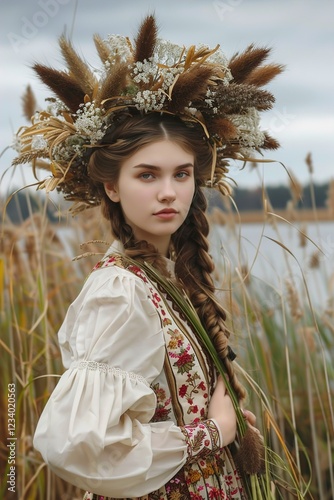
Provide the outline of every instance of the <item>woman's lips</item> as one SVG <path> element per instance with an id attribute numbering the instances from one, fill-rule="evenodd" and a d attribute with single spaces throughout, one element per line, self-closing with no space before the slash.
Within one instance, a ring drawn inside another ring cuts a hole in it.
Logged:
<path id="1" fill-rule="evenodd" d="M 154 215 L 160 218 L 165 219 L 171 219 L 176 216 L 178 212 L 176 210 L 172 209 L 164 209 L 160 211 L 155 213 Z"/>

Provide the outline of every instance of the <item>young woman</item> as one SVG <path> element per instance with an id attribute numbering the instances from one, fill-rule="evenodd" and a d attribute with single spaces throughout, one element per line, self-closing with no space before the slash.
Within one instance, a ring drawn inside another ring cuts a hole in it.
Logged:
<path id="1" fill-rule="evenodd" d="M 174 64 L 162 65 L 156 54 L 163 52 L 156 38 L 154 17 L 149 16 L 140 28 L 134 49 L 128 55 L 129 42 L 111 50 L 97 38 L 96 42 L 108 73 L 98 89 L 94 78 L 66 42 L 61 39 L 61 47 L 71 71 L 67 74 L 36 65 L 36 71 L 66 105 L 57 103 L 57 113 L 44 112 L 21 136 L 23 147 L 19 160 L 43 158 L 47 154 L 51 160 L 53 177 L 41 185 L 50 189 L 57 187 L 70 199 L 92 205 L 101 204 L 103 214 L 110 222 L 114 242 L 103 259 L 96 265 L 67 314 L 59 333 L 59 340 L 65 371 L 41 415 L 34 439 L 34 445 L 50 468 L 63 479 L 87 491 L 85 498 L 104 499 L 123 498 L 164 499 L 247 498 L 230 447 L 236 436 L 236 413 L 223 381 L 217 372 L 205 347 L 173 298 L 145 273 L 146 262 L 167 279 L 171 279 L 190 300 L 223 361 L 230 383 L 241 404 L 246 393 L 234 374 L 234 355 L 228 344 L 229 333 L 225 326 L 225 311 L 215 298 L 212 274 L 214 267 L 207 241 L 209 228 L 205 213 L 207 205 L 203 187 L 216 186 L 226 190 L 227 158 L 247 158 L 245 150 L 277 146 L 267 134 L 259 134 L 256 111 L 270 107 L 272 96 L 256 87 L 250 76 L 253 69 L 258 71 L 257 84 L 262 84 L 258 65 L 265 59 L 250 47 L 243 60 L 234 59 L 235 83 L 228 84 L 231 77 L 223 59 L 208 49 L 173 50 Z M 245 410 L 247 423 L 255 431 L 255 415 Z M 272 77 L 281 68 L 272 66 Z M 129 80 L 129 56 L 133 62 Z M 242 83 L 248 74 L 249 84 Z"/>
<path id="2" fill-rule="evenodd" d="M 116 239 L 106 256 L 91 273 L 77 299 L 71 306 L 59 333 L 59 339 L 66 370 L 47 404 L 36 431 L 34 443 L 54 472 L 73 484 L 110 498 L 131 498 L 135 497 L 162 498 L 190 498 L 191 493 L 199 498 L 243 498 L 242 487 L 228 445 L 234 440 L 236 432 L 236 415 L 222 379 L 217 382 L 215 370 L 199 341 L 175 308 L 170 297 L 165 297 L 140 269 L 140 261 L 151 262 L 160 272 L 181 282 L 199 311 L 207 329 L 219 344 L 222 356 L 227 357 L 227 341 L 223 327 L 224 311 L 211 297 L 213 286 L 210 274 L 213 268 L 207 245 L 208 224 L 204 213 L 206 204 L 201 188 L 205 174 L 212 160 L 209 148 L 203 148 L 198 127 L 188 127 L 176 118 L 154 113 L 129 119 L 108 138 L 109 145 L 94 152 L 89 163 L 89 173 L 100 189 L 104 213 L 111 221 L 112 232 Z M 122 254 L 138 261 L 138 269 L 131 268 Z M 236 385 L 239 395 L 243 395 L 242 389 Z"/>

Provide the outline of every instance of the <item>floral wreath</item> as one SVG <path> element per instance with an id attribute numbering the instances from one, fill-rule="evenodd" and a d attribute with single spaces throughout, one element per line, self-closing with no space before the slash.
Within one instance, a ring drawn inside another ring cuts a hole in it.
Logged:
<path id="1" fill-rule="evenodd" d="M 159 38 L 155 17 L 149 14 L 142 22 L 133 43 L 126 36 L 110 35 L 104 41 L 97 34 L 93 37 L 103 68 L 94 71 L 77 53 L 70 42 L 63 35 L 59 40 L 60 49 L 67 65 L 67 70 L 58 70 L 36 63 L 33 68 L 43 82 L 52 90 L 56 97 L 47 98 L 48 105 L 45 110 L 34 112 L 29 126 L 21 127 L 17 133 L 15 145 L 18 154 L 12 165 L 31 163 L 35 174 L 37 168 L 47 169 L 51 175 L 37 183 L 38 188 L 49 192 L 55 189 L 62 192 L 67 200 L 75 201 L 74 211 L 100 204 L 100 199 L 87 171 L 89 156 L 94 147 L 100 143 L 110 127 L 117 126 L 118 118 L 132 112 L 141 113 L 157 112 L 177 115 L 186 123 L 197 122 L 201 124 L 204 137 L 213 149 L 213 162 L 211 176 L 207 181 L 207 186 L 217 188 L 224 194 L 231 193 L 227 176 L 230 160 L 240 160 L 244 162 L 251 160 L 255 152 L 261 153 L 263 149 L 276 149 L 280 144 L 260 127 L 260 112 L 271 108 L 274 102 L 274 95 L 261 88 L 283 70 L 283 66 L 276 64 L 263 64 L 270 53 L 269 48 L 257 48 L 252 44 L 241 54 L 235 54 L 229 62 L 218 45 L 212 49 L 202 45 L 185 48 Z M 32 93 L 28 88 L 27 100 Z"/>

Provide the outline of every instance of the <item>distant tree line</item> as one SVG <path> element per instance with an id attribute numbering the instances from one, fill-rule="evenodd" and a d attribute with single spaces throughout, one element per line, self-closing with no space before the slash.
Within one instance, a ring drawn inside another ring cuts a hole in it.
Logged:
<path id="1" fill-rule="evenodd" d="M 292 189 L 284 185 L 274 186 L 267 186 L 265 195 L 270 201 L 273 208 L 278 210 L 287 208 L 288 202 L 294 201 L 294 207 L 298 209 L 307 209 L 312 208 L 312 189 L 313 189 L 316 208 L 325 208 L 329 187 L 328 183 L 319 184 L 309 185 L 300 188 L 298 199 Z M 33 213 L 41 213 L 45 208 L 45 197 L 39 193 L 32 194 L 24 191 L 19 191 L 11 200 L 8 204 L 6 211 L 9 220 L 13 223 L 17 224 L 28 218 Z M 263 191 L 261 187 L 252 189 L 240 188 L 235 188 L 233 198 L 237 206 L 239 211 L 254 211 L 263 209 Z M 209 206 L 210 211 L 214 207 L 218 207 L 224 210 L 224 204 L 219 193 L 214 193 L 210 190 L 208 194 Z M 50 220 L 54 222 L 59 221 L 56 208 L 51 202 L 47 204 L 46 212 Z"/>
<path id="2" fill-rule="evenodd" d="M 296 209 L 308 209 L 312 208 L 312 189 L 314 194 L 314 200 L 316 208 L 325 208 L 329 187 L 328 183 L 316 184 L 299 187 L 299 191 L 297 194 L 287 186 L 283 185 L 265 187 L 265 196 L 270 202 L 273 208 L 279 210 L 286 209 L 289 202 L 293 202 Z M 263 209 L 263 189 L 260 187 L 249 189 L 239 187 L 234 189 L 233 198 L 237 206 L 239 211 L 254 211 Z M 209 203 L 210 207 L 218 206 L 224 211 L 224 205 L 219 196 L 213 196 Z"/>
<path id="3" fill-rule="evenodd" d="M 48 219 L 53 222 L 59 220 L 56 214 L 56 208 L 50 203 L 48 203 L 45 209 L 45 197 L 41 193 L 31 194 L 32 193 L 24 190 L 15 194 L 10 200 L 6 208 L 6 219 L 15 224 L 19 224 L 28 218 L 33 214 L 46 212 Z"/>

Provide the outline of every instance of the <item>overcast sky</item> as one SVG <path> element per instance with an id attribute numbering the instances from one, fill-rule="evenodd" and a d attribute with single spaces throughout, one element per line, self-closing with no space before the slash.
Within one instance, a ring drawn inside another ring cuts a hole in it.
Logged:
<path id="1" fill-rule="evenodd" d="M 141 19 L 148 13 L 155 12 L 160 28 L 160 36 L 182 45 L 204 43 L 213 47 L 219 42 L 224 53 L 229 57 L 252 43 L 273 47 L 271 60 L 286 65 L 286 71 L 268 86 L 277 98 L 275 108 L 263 115 L 263 126 L 281 142 L 281 150 L 267 154 L 270 158 L 283 163 L 304 184 L 309 183 L 309 174 L 305 162 L 308 151 L 312 153 L 315 171 L 313 177 L 316 182 L 326 182 L 334 176 L 334 0 L 166 0 L 49 0 L 1 0 L 0 8 L 1 38 L 1 74 L 0 85 L 1 107 L 1 126 L 0 147 L 1 151 L 12 142 L 13 132 L 26 123 L 22 115 L 21 98 L 28 83 L 32 86 L 40 106 L 44 105 L 44 98 L 50 94 L 35 77 L 30 67 L 36 60 L 62 69 L 62 61 L 57 44 L 58 36 L 64 32 L 71 36 L 74 45 L 83 56 L 94 65 L 98 63 L 92 38 L 93 33 L 99 33 L 103 37 L 111 33 L 133 36 Z M 263 167 L 265 185 L 288 184 L 287 174 L 277 162 Z M 247 170 L 232 173 L 240 187 L 259 185 L 258 173 Z M 4 172 L 15 155 L 13 151 L 6 151 L 0 160 L 0 174 Z M 23 182 L 20 177 L 9 185 L 19 185 Z"/>

